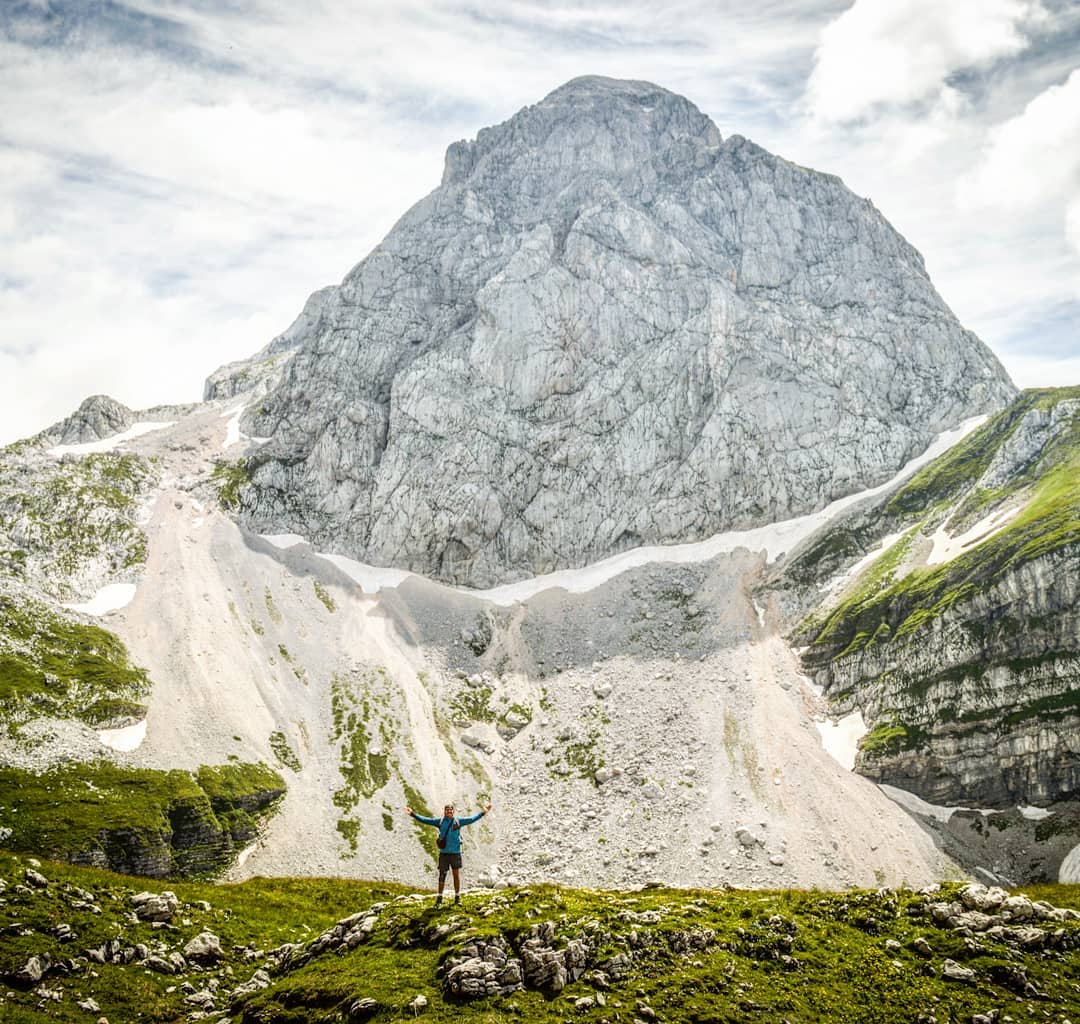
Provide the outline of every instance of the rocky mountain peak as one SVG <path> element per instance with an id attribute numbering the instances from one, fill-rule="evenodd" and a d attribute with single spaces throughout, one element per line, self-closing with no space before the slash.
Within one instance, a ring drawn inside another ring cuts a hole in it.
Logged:
<path id="1" fill-rule="evenodd" d="M 106 439 L 129 428 L 135 421 L 135 414 L 128 407 L 106 395 L 94 395 L 85 399 L 74 413 L 48 430 L 46 434 L 58 444 L 78 444 Z"/>
<path id="2" fill-rule="evenodd" d="M 527 197 L 552 197 L 576 183 L 598 177 L 611 181 L 642 181 L 681 164 L 702 168 L 713 158 L 722 138 L 711 120 L 686 99 L 650 83 L 589 76 L 574 79 L 497 126 L 481 130 L 475 140 L 456 142 L 448 148 L 442 185 L 458 184 L 485 191 L 508 179 L 524 179 Z"/>
<path id="3" fill-rule="evenodd" d="M 853 195 L 837 178 L 794 165 L 735 135 L 724 144 L 714 124 L 689 101 L 651 84 L 590 77 L 574 80 L 502 123 L 449 148 L 444 183 L 405 214 L 384 241 L 287 333 L 297 351 L 267 395 L 242 421 L 247 434 L 270 439 L 251 460 L 242 516 L 256 530 L 300 533 L 339 553 L 478 586 L 581 564 L 639 545 L 681 542 L 800 515 L 886 479 L 942 430 L 1004 405 L 1015 392 L 994 356 L 957 322 L 928 279 L 921 258 L 868 201 Z"/>

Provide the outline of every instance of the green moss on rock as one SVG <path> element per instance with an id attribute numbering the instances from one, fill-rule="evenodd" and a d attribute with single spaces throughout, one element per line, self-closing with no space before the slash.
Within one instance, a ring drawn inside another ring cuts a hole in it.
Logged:
<path id="1" fill-rule="evenodd" d="M 115 635 L 101 628 L 58 615 L 45 605 L 26 597 L 0 593 L 0 719 L 16 724 L 38 717 L 77 718 L 93 726 L 124 725 L 144 717 L 144 700 L 151 686 L 144 670 L 132 664 L 126 647 Z"/>
<path id="2" fill-rule="evenodd" d="M 216 872 L 230 862 L 237 846 L 254 837 L 258 823 L 286 789 L 280 776 L 261 765 L 237 764 L 200 768 L 197 773 L 119 767 L 107 762 L 65 766 L 39 775 L 21 769 L 0 768 L 0 824 L 13 830 L 5 845 L 10 849 L 154 877 L 191 876 Z"/>

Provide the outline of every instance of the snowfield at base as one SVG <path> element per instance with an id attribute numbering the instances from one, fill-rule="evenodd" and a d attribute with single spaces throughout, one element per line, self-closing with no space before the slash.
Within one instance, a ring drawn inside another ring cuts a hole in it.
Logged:
<path id="1" fill-rule="evenodd" d="M 125 607 L 132 601 L 135 596 L 137 588 L 135 584 L 127 583 L 120 583 L 107 585 L 99 590 L 89 602 L 64 604 L 63 607 L 92 616 L 101 616 Z"/>
<path id="2" fill-rule="evenodd" d="M 47 450 L 47 454 L 58 457 L 68 454 L 84 455 L 111 451 L 124 442 L 141 436 L 148 433 L 174 426 L 176 421 L 168 421 L 156 422 L 147 421 L 134 423 L 128 430 L 105 439 L 96 441 L 77 444 L 59 445 Z"/>
<path id="3" fill-rule="evenodd" d="M 927 565 L 935 565 L 950 561 L 968 549 L 985 540 L 998 532 L 1022 510 L 1023 506 L 1018 506 L 1008 509 L 998 510 L 976 523 L 963 533 L 953 538 L 947 532 L 948 520 L 939 527 L 932 537 L 933 547 L 927 559 Z"/>
<path id="4" fill-rule="evenodd" d="M 385 588 L 394 588 L 414 574 L 408 571 L 386 567 L 374 567 L 343 556 L 331 554 L 319 554 L 320 557 L 336 566 L 357 583 L 365 594 L 374 594 Z"/>
<path id="5" fill-rule="evenodd" d="M 1080 845 L 1077 845 L 1068 853 L 1062 862 L 1059 871 L 1058 881 L 1063 884 L 1080 884 Z"/>
<path id="6" fill-rule="evenodd" d="M 451 588 L 504 607 L 523 602 L 546 590 L 560 588 L 570 593 L 582 593 L 592 590 L 629 570 L 653 563 L 699 563 L 739 549 L 765 552 L 768 563 L 773 562 L 851 506 L 886 492 L 946 451 L 984 423 L 988 417 L 978 416 L 965 421 L 952 431 L 942 433 L 924 453 L 909 462 L 892 478 L 882 485 L 838 499 L 819 511 L 778 523 L 746 530 L 721 533 L 702 541 L 667 546 L 659 545 L 638 547 L 581 568 L 561 570 L 484 590 Z M 397 586 L 415 573 L 406 570 L 372 566 L 344 556 L 315 552 L 350 576 L 368 594 Z M 300 535 L 285 533 L 259 536 L 280 549 L 307 542 Z"/>
<path id="7" fill-rule="evenodd" d="M 830 721 L 816 722 L 821 738 L 823 748 L 843 767 L 848 770 L 853 770 L 860 742 L 868 731 L 860 710 L 858 710 L 834 723 Z"/>
<path id="8" fill-rule="evenodd" d="M 1022 816 L 1030 820 L 1042 820 L 1053 815 L 1054 812 L 1048 809 L 1032 806 L 1019 805 L 1018 808 Z"/>
<path id="9" fill-rule="evenodd" d="M 100 730 L 96 733 L 102 743 L 113 750 L 121 752 L 130 752 L 139 748 L 146 736 L 148 720 L 144 719 L 132 725 L 122 728 L 107 730 Z"/>
<path id="10" fill-rule="evenodd" d="M 239 852 L 237 856 L 235 868 L 237 869 L 242 868 L 245 863 L 251 855 L 258 847 L 258 841 L 250 844 Z"/>

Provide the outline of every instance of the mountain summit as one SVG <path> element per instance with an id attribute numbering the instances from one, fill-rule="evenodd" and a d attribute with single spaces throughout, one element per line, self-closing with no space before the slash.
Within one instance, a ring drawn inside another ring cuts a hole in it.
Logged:
<path id="1" fill-rule="evenodd" d="M 383 241 L 287 333 L 298 345 L 275 387 L 245 414 L 244 431 L 270 439 L 249 462 L 250 484 L 240 490 L 244 520 L 256 530 L 301 533 L 324 549 L 477 587 L 585 563 L 637 545 L 691 541 L 719 531 L 783 520 L 887 479 L 940 431 L 1004 405 L 1015 391 L 990 350 L 958 323 L 929 280 L 921 258 L 868 201 L 852 194 L 837 178 L 794 165 L 735 135 L 723 141 L 714 123 L 687 100 L 650 83 L 587 77 L 574 80 L 497 126 L 448 147 L 442 185 L 407 212 Z"/>

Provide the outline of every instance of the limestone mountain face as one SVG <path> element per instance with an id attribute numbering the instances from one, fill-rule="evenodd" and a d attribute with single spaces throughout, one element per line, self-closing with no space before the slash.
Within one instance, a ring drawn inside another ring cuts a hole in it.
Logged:
<path id="1" fill-rule="evenodd" d="M 406 213 L 383 242 L 286 332 L 297 348 L 273 390 L 248 408 L 242 429 L 270 440 L 248 462 L 252 483 L 242 491 L 244 519 L 257 531 L 301 533 L 321 548 L 470 585 L 484 585 L 585 563 L 636 545 L 696 540 L 723 529 L 783 520 L 886 479 L 942 429 L 1007 403 L 1014 389 L 992 354 L 957 321 L 933 288 L 919 255 L 877 212 L 834 177 L 796 166 L 736 136 L 723 141 L 715 125 L 687 100 L 648 83 L 586 78 L 572 81 L 506 122 L 449 147 L 442 185 Z"/>

